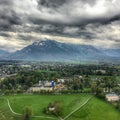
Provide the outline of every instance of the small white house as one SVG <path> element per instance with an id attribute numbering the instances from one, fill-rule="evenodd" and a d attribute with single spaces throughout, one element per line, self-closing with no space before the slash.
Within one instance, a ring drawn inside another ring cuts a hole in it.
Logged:
<path id="1" fill-rule="evenodd" d="M 106 94 L 106 97 L 107 101 L 111 101 L 109 102 L 115 101 L 119 101 L 120 99 L 118 95 L 114 93 L 110 93 L 112 94 Z"/>
<path id="2" fill-rule="evenodd" d="M 63 79 L 57 79 L 57 82 L 60 83 L 64 83 L 66 81 Z"/>
<path id="3" fill-rule="evenodd" d="M 53 107 L 49 107 L 49 111 L 54 111 L 56 109 Z"/>

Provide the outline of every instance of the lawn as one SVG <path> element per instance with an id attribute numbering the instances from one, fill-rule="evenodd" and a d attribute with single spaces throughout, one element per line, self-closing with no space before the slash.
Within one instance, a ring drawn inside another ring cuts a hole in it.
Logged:
<path id="1" fill-rule="evenodd" d="M 120 120 L 120 111 L 116 111 L 118 110 L 114 108 L 111 104 L 101 100 L 95 97 L 93 97 L 85 106 L 78 111 L 74 113 L 71 117 L 68 118 L 68 120 Z"/>
<path id="2" fill-rule="evenodd" d="M 81 94 L 75 94 L 71 95 L 25 95 L 13 96 L 9 96 L 7 97 L 9 100 L 12 108 L 15 112 L 22 113 L 24 107 L 27 106 L 31 107 L 33 111 L 34 116 L 35 115 L 39 115 L 43 116 L 46 115 L 42 112 L 45 106 L 46 108 L 47 106 L 50 102 L 59 101 L 61 102 L 62 110 L 62 117 L 66 116 L 66 114 L 68 114 L 72 111 L 78 106 L 79 106 L 89 97 L 91 96 L 89 95 L 83 94 L 79 95 Z"/>
<path id="3" fill-rule="evenodd" d="M 24 108 L 27 106 L 31 107 L 33 111 L 33 115 L 46 116 L 42 111 L 44 107 L 46 107 L 50 102 L 59 101 L 61 102 L 62 108 L 62 113 L 61 117 L 63 118 L 76 108 L 84 103 L 91 95 L 85 94 L 68 94 L 66 95 L 23 95 L 5 96 L 5 98 L 9 99 L 11 106 L 14 111 L 18 113 L 22 113 Z M 88 103 L 79 110 L 67 119 L 70 120 L 107 120 L 105 119 L 112 120 L 119 120 L 120 118 L 120 112 L 116 110 L 113 106 L 106 102 L 99 99 L 95 97 L 93 97 Z M 7 105 L 7 101 L 4 98 L 4 97 L 0 97 L 0 112 L 2 111 L 6 117 L 6 119 L 5 120 L 22 120 L 18 118 L 20 117 L 13 116 L 9 109 Z M 32 120 L 51 120 L 53 119 L 39 118 L 32 118 Z M 3 119 L 0 118 L 0 120 L 4 120 Z M 51 117 L 55 117 L 56 118 L 55 116 L 51 116 Z M 12 119 L 9 119 L 10 118 Z"/>

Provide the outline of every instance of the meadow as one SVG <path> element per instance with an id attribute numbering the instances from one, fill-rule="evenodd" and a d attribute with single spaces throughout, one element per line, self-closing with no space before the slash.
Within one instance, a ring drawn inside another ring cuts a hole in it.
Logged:
<path id="1" fill-rule="evenodd" d="M 68 120 L 120 120 L 120 111 L 116 111 L 118 110 L 115 108 L 109 103 L 95 97 L 93 97 L 87 104 L 78 111 L 76 112 L 70 117 L 69 118 Z"/>
<path id="2" fill-rule="evenodd" d="M 85 94 L 67 94 L 65 95 L 23 95 L 5 96 L 3 97 L 2 95 L 0 98 L 0 111 L 5 114 L 3 115 L 7 118 L 5 119 L 1 119 L 0 117 L 0 120 L 7 120 L 8 118 L 12 118 L 8 120 L 21 120 L 19 116 L 18 118 L 17 116 L 12 114 L 7 104 L 6 98 L 9 99 L 10 103 L 11 106 L 14 111 L 14 112 L 21 113 L 22 115 L 23 109 L 27 106 L 29 106 L 33 111 L 33 116 L 38 116 L 52 117 L 56 119 L 56 120 L 58 119 L 56 116 L 52 115 L 47 115 L 43 113 L 43 111 L 44 107 L 48 107 L 47 106 L 50 102 L 59 101 L 61 102 L 62 110 L 61 116 L 59 116 L 63 118 L 65 117 L 71 112 L 84 103 L 88 98 L 92 96 L 93 95 Z M 107 120 L 105 119 L 114 120 L 119 120 L 120 116 L 120 112 L 118 111 L 110 104 L 95 97 L 91 97 L 93 98 L 85 105 L 80 109 L 74 113 L 68 118 L 66 119 L 71 120 Z M 33 117 L 32 120 L 51 120 L 53 119 L 39 118 L 35 118 Z"/>

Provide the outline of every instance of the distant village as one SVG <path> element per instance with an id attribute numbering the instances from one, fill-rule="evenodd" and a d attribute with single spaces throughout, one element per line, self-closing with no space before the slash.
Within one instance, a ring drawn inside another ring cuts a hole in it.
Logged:
<path id="1" fill-rule="evenodd" d="M 29 88 L 28 92 L 35 92 L 46 91 L 50 92 L 53 91 L 57 91 L 55 92 L 59 91 L 58 92 L 62 90 L 67 90 L 66 86 L 64 84 L 65 80 L 63 79 L 57 79 L 57 82 L 51 81 L 45 80 L 47 81 L 39 81 L 39 83 L 34 85 L 34 86 Z"/>

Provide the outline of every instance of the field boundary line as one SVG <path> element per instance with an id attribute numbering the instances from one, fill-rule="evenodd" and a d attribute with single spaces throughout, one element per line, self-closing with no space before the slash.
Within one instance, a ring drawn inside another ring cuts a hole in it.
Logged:
<path id="1" fill-rule="evenodd" d="M 66 120 L 68 118 L 74 113 L 80 109 L 89 102 L 89 100 L 94 96 L 89 97 L 82 105 L 81 105 L 77 108 L 71 112 L 64 118 L 61 120 Z"/>
<path id="2" fill-rule="evenodd" d="M 14 112 L 10 104 L 10 103 L 9 99 L 5 98 L 7 100 L 7 104 L 11 112 L 15 115 L 23 116 L 22 115 L 22 114 Z M 51 117 L 47 116 L 49 117 L 45 116 L 32 116 L 30 117 L 37 118 L 43 118 L 52 119 L 56 119 L 58 118 Z"/>

